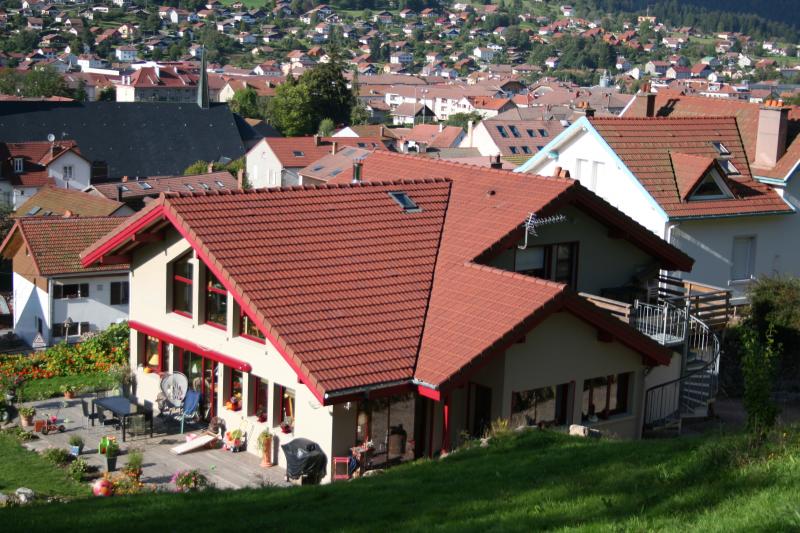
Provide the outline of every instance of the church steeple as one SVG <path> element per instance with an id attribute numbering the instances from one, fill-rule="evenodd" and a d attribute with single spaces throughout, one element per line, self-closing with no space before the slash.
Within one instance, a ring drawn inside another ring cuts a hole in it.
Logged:
<path id="1" fill-rule="evenodd" d="M 197 104 L 201 109 L 209 109 L 209 94 L 208 90 L 207 67 L 205 50 L 205 46 L 200 48 L 201 56 L 201 67 L 200 78 L 198 82 Z"/>

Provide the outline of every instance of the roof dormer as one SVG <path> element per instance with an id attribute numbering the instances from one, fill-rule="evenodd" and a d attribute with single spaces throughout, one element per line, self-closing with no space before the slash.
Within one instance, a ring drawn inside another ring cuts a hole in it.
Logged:
<path id="1" fill-rule="evenodd" d="M 681 201 L 690 201 L 728 199 L 734 197 L 725 180 L 726 175 L 738 173 L 738 171 L 731 161 L 727 159 L 719 160 L 709 156 L 694 155 L 681 153 L 672 153 L 670 154 Z M 728 164 L 734 171 L 729 171 Z"/>

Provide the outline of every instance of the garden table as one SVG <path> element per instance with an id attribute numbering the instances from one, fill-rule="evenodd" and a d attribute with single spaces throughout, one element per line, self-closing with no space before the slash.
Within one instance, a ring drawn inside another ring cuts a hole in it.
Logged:
<path id="1" fill-rule="evenodd" d="M 111 412 L 120 419 L 122 432 L 122 442 L 125 442 L 126 438 L 127 419 L 134 415 L 143 414 L 150 420 L 150 437 L 153 438 L 153 414 L 151 410 L 137 404 L 124 396 L 112 396 L 114 397 L 99 398 L 94 401 L 92 405 L 92 415 L 96 414 L 96 409 L 98 406 L 103 409 Z M 92 424 L 94 427 L 94 417 L 92 417 Z"/>

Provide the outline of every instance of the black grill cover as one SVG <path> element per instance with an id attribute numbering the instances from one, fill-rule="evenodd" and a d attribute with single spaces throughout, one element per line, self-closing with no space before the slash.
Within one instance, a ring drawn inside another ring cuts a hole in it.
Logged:
<path id="1" fill-rule="evenodd" d="M 327 458 L 316 443 L 304 438 L 296 438 L 288 443 L 281 446 L 284 452 L 286 459 L 286 468 L 287 476 L 293 479 L 297 479 L 304 476 L 319 480 L 326 475 Z"/>

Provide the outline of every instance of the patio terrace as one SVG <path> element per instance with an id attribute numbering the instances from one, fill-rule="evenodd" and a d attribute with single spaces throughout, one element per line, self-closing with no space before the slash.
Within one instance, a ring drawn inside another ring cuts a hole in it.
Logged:
<path id="1" fill-rule="evenodd" d="M 291 486 L 285 480 L 285 469 L 278 467 L 264 468 L 260 467 L 260 458 L 248 452 L 233 453 L 222 449 L 203 449 L 180 455 L 172 454 L 169 449 L 186 441 L 177 422 L 160 419 L 157 415 L 154 420 L 154 436 L 150 439 L 149 432 L 143 435 L 128 435 L 126 442 L 122 442 L 121 431 L 115 430 L 113 426 L 104 426 L 96 423 L 94 427 L 83 416 L 80 396 L 73 399 L 54 398 L 24 404 L 37 408 L 36 420 L 48 415 L 56 415 L 67 426 L 64 433 L 37 434 L 39 439 L 24 443 L 30 450 L 39 451 L 49 448 L 69 448 L 68 439 L 75 434 L 83 438 L 85 446 L 81 456 L 91 465 L 99 467 L 102 472 L 105 468 L 105 459 L 97 453 L 97 445 L 103 435 L 115 435 L 121 449 L 117 464 L 118 471 L 127 462 L 126 455 L 130 449 L 140 449 L 144 456 L 142 483 L 168 487 L 174 473 L 179 470 L 196 469 L 208 477 L 217 489 L 231 489 L 265 486 Z M 198 428 L 187 425 L 186 434 L 196 432 Z M 255 447 L 255 436 L 247 436 L 252 439 L 248 444 Z"/>

